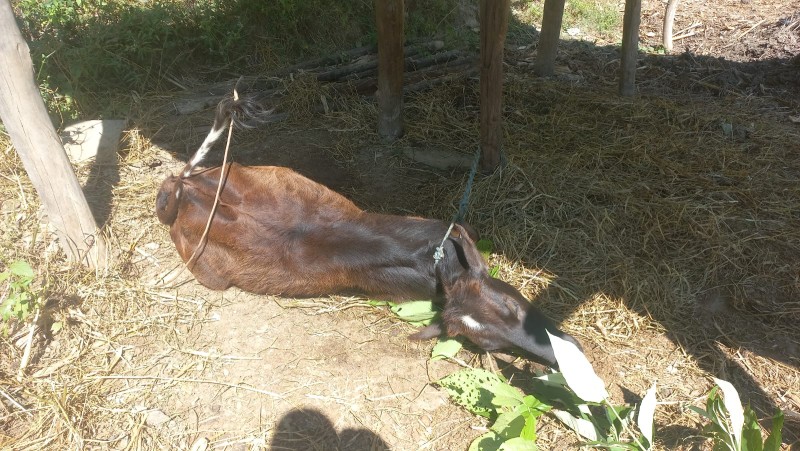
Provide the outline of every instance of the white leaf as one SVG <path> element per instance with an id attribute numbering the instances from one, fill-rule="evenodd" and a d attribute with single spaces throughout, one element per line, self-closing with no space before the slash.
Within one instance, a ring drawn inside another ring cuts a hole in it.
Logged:
<path id="1" fill-rule="evenodd" d="M 730 383 L 724 380 L 714 378 L 715 383 L 722 389 L 723 395 L 723 401 L 725 406 L 729 413 L 735 441 L 736 448 L 740 450 L 741 444 L 741 436 L 744 423 L 744 413 L 738 393 L 734 386 Z"/>
<path id="2" fill-rule="evenodd" d="M 597 432 L 594 426 L 590 421 L 572 416 L 570 413 L 560 410 L 554 409 L 550 412 L 555 415 L 560 421 L 586 439 L 591 441 L 595 441 L 598 439 Z"/>
<path id="3" fill-rule="evenodd" d="M 637 420 L 637 424 L 641 432 L 647 440 L 649 445 L 648 449 L 652 448 L 653 438 L 653 422 L 656 404 L 656 384 L 654 384 L 647 392 L 640 405 Z"/>
<path id="4" fill-rule="evenodd" d="M 568 385 L 578 397 L 585 401 L 598 403 L 608 398 L 608 394 L 605 388 L 604 383 L 596 374 L 587 358 L 574 344 L 551 334 L 547 331 L 548 335 L 555 354 L 560 370 L 564 377 Z"/>

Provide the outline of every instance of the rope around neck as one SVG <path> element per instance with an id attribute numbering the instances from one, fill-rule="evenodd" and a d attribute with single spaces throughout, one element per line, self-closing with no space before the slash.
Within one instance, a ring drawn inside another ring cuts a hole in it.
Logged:
<path id="1" fill-rule="evenodd" d="M 475 176 L 477 172 L 478 164 L 480 160 L 481 150 L 478 146 L 474 157 L 465 190 L 460 201 L 458 210 L 452 219 L 448 229 L 441 242 L 434 252 L 434 268 L 444 256 L 444 244 L 452 231 L 456 223 L 464 220 Z"/>

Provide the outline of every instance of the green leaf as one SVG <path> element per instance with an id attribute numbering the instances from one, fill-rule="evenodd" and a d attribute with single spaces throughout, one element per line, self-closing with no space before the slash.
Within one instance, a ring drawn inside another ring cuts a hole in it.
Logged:
<path id="1" fill-rule="evenodd" d="M 431 356 L 431 360 L 438 360 L 446 358 L 454 358 L 463 346 L 459 340 L 454 338 L 448 338 L 446 339 L 440 339 L 433 348 Z"/>
<path id="2" fill-rule="evenodd" d="M 630 406 L 617 406 L 605 405 L 605 414 L 609 427 L 609 432 L 614 440 L 619 440 L 622 432 L 627 426 L 629 422 L 628 419 L 633 410 Z"/>
<path id="3" fill-rule="evenodd" d="M 749 406 L 744 409 L 744 424 L 741 433 L 741 449 L 744 451 L 763 451 L 763 440 L 761 434 L 761 429 L 758 423 L 757 417 L 754 411 Z"/>
<path id="4" fill-rule="evenodd" d="M 493 250 L 493 242 L 488 239 L 479 239 L 475 244 L 479 252 L 480 252 L 484 259 L 488 259 L 490 255 Z"/>
<path id="5" fill-rule="evenodd" d="M 33 270 L 27 262 L 23 261 L 17 261 L 8 266 L 9 271 L 13 274 L 20 277 L 28 279 L 33 279 L 35 275 Z"/>
<path id="6" fill-rule="evenodd" d="M 458 404 L 464 407 L 472 413 L 488 418 L 497 414 L 496 407 L 491 403 L 494 396 L 486 387 L 494 383 L 505 383 L 505 381 L 495 374 L 481 369 L 465 369 L 444 377 L 436 382 L 439 386 L 446 390 L 453 400 Z"/>
<path id="7" fill-rule="evenodd" d="M 635 445 L 631 444 L 617 441 L 591 441 L 584 444 L 589 445 L 598 448 L 607 449 L 613 451 L 637 451 L 640 449 Z"/>
<path id="8" fill-rule="evenodd" d="M 390 301 L 376 300 L 369 300 L 368 299 L 367 304 L 373 306 L 394 306 L 398 304 Z"/>
<path id="9" fill-rule="evenodd" d="M 711 419 L 711 418 L 707 411 L 695 406 L 688 406 L 689 410 L 693 411 L 698 414 L 707 419 Z"/>
<path id="10" fill-rule="evenodd" d="M 559 372 L 554 372 L 556 373 L 551 373 L 536 377 L 536 379 L 540 380 L 544 382 L 548 385 L 555 386 L 566 386 L 567 384 L 566 380 L 563 374 Z"/>
<path id="11" fill-rule="evenodd" d="M 553 373 L 533 378 L 534 386 L 533 390 L 536 394 L 537 398 L 548 404 L 561 403 L 567 406 L 577 408 L 577 406 L 585 404 L 585 402 L 572 392 L 566 385 L 566 381 L 561 373 Z"/>
<path id="12" fill-rule="evenodd" d="M 525 425 L 519 435 L 521 438 L 535 442 L 537 437 L 536 432 L 536 426 L 537 422 L 536 420 L 536 416 L 531 414 L 530 412 L 526 412 L 523 416 L 525 420 Z"/>
<path id="13" fill-rule="evenodd" d="M 552 409 L 552 414 L 568 427 L 583 437 L 588 440 L 596 441 L 598 438 L 598 433 L 593 425 L 590 421 L 580 418 L 575 417 L 568 412 L 562 410 Z"/>
<path id="14" fill-rule="evenodd" d="M 51 333 L 56 333 L 60 331 L 63 327 L 63 323 L 59 321 L 55 322 L 51 325 Z"/>
<path id="15" fill-rule="evenodd" d="M 529 410 L 533 411 L 537 411 L 541 413 L 545 413 L 551 410 L 552 406 L 543 402 L 537 398 L 532 395 L 527 395 L 523 397 L 523 403 Z"/>
<path id="16" fill-rule="evenodd" d="M 500 435 L 493 431 L 489 431 L 476 439 L 472 442 L 469 448 L 469 451 L 498 451 L 505 440 Z"/>
<path id="17" fill-rule="evenodd" d="M 536 446 L 535 442 L 521 437 L 517 437 L 506 441 L 500 446 L 499 451 L 538 451 L 538 447 Z"/>
<path id="18" fill-rule="evenodd" d="M 778 410 L 772 419 L 772 426 L 770 435 L 764 443 L 764 451 L 779 451 L 781 446 L 782 438 L 782 429 L 784 422 L 784 415 L 782 411 Z"/>
<path id="19" fill-rule="evenodd" d="M 490 429 L 498 434 L 503 438 L 507 439 L 513 437 L 517 437 L 521 435 L 525 425 L 525 420 L 518 409 L 511 412 L 506 412 L 499 415 Z"/>
<path id="20" fill-rule="evenodd" d="M 410 301 L 408 302 L 400 303 L 392 306 L 390 310 L 403 320 L 413 324 L 414 325 L 422 326 L 430 324 L 434 318 L 438 314 L 438 310 L 431 301 Z"/>
<path id="21" fill-rule="evenodd" d="M 0 308 L 0 315 L 2 315 L 3 322 L 4 321 L 8 321 L 8 320 L 11 316 L 13 313 L 13 308 L 12 310 L 13 305 L 10 299 L 4 302 Z"/>
<path id="22" fill-rule="evenodd" d="M 497 278 L 500 268 L 500 266 L 499 265 L 495 265 L 489 270 L 489 274 L 491 278 Z"/>
<path id="23" fill-rule="evenodd" d="M 497 406 L 506 407 L 513 407 L 523 403 L 523 397 L 519 390 L 503 381 L 498 378 L 485 382 L 482 387 L 491 392 L 494 396 L 492 403 Z"/>

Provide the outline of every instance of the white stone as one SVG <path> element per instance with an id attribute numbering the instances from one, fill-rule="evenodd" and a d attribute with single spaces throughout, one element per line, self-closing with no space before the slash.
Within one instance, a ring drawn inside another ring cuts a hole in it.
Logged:
<path id="1" fill-rule="evenodd" d="M 66 127 L 61 134 L 62 142 L 69 158 L 72 163 L 82 163 L 101 155 L 101 160 L 109 160 L 114 158 L 119 147 L 120 139 L 125 126 L 126 120 L 90 120 L 77 123 Z"/>

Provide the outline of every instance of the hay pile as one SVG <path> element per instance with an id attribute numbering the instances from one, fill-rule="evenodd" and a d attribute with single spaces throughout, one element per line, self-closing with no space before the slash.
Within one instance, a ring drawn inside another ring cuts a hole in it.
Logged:
<path id="1" fill-rule="evenodd" d="M 478 180 L 472 196 L 468 219 L 495 242 L 507 259 L 536 267 L 559 279 L 566 296 L 579 303 L 598 291 L 621 297 L 663 321 L 685 318 L 709 292 L 718 292 L 731 302 L 731 307 L 774 324 L 793 325 L 792 316 L 800 312 L 800 258 L 800 195 L 799 132 L 785 119 L 759 118 L 744 101 L 719 100 L 712 102 L 659 98 L 618 99 L 611 90 L 599 91 L 513 76 L 505 89 L 505 126 L 504 147 L 510 163 L 504 170 Z M 477 93 L 452 86 L 408 105 L 407 143 L 471 152 L 475 147 Z M 426 189 L 436 206 L 427 213 L 446 218 L 460 195 L 464 178 Z"/>

